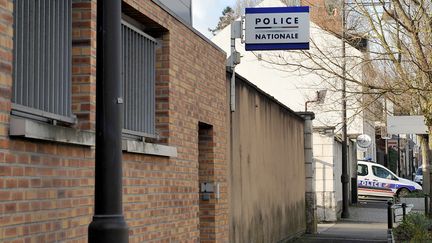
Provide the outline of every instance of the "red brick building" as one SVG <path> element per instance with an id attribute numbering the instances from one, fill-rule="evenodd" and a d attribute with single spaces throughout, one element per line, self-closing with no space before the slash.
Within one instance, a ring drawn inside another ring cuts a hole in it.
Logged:
<path id="1" fill-rule="evenodd" d="M 123 91 L 125 103 L 123 151 L 123 196 L 124 214 L 129 227 L 130 242 L 206 242 L 228 242 L 227 148 L 228 128 L 225 65 L 226 55 L 157 1 L 126 0 L 122 8 L 124 22 L 122 26 L 123 54 Z M 94 141 L 96 98 L 96 0 L 35 1 L 17 0 L 0 0 L 0 236 L 0 242 L 87 242 L 87 228 L 93 214 L 94 176 Z M 219 193 L 210 193 L 209 201 L 200 200 L 199 187 L 200 182 L 210 182 L 219 187 Z"/>
<path id="2" fill-rule="evenodd" d="M 311 15 L 310 13 L 311 20 L 321 28 L 327 31 L 336 35 L 341 35 L 342 26 L 341 7 L 341 2 L 337 0 L 301 0 L 301 5 L 310 6 Z"/>

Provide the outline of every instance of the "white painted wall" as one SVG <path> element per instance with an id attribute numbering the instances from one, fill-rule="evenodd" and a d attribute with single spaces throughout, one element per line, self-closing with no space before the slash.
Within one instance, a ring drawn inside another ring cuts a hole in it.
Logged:
<path id="1" fill-rule="evenodd" d="M 373 122 L 366 120 L 364 120 L 363 131 L 363 133 L 369 135 L 372 139 L 372 143 L 370 147 L 365 150 L 367 151 L 357 151 L 357 158 L 359 159 L 363 159 L 370 158 L 374 161 L 377 161 L 377 159 L 375 133 L 375 128 Z"/>
<path id="2" fill-rule="evenodd" d="M 319 221 L 336 221 L 338 217 L 338 213 L 341 209 L 342 195 L 342 189 L 340 181 L 341 173 L 341 158 L 340 153 L 341 146 L 334 140 L 334 134 L 321 134 L 317 132 L 313 132 L 313 146 L 315 169 L 315 182 L 317 205 L 317 216 Z"/>

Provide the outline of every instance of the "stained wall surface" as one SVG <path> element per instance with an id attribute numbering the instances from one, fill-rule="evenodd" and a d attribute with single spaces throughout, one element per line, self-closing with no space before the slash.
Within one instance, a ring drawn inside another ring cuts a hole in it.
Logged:
<path id="1" fill-rule="evenodd" d="M 304 120 L 298 116 L 292 111 L 241 78 L 237 78 L 236 85 L 236 111 L 231 113 L 232 124 L 231 137 L 230 186 L 230 242 L 277 242 L 288 239 L 304 231 L 306 226 L 305 211 L 305 171 L 304 148 Z"/>

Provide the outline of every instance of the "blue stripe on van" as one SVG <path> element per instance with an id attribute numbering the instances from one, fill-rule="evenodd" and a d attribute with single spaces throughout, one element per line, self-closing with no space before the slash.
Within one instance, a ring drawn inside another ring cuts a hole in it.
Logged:
<path id="1" fill-rule="evenodd" d="M 359 180 L 358 183 L 358 187 L 361 188 L 367 188 L 382 189 L 382 190 L 386 189 L 390 190 L 393 189 L 406 188 L 411 191 L 415 191 L 415 187 L 410 185 L 403 184 L 399 184 L 387 183 L 377 182 L 365 180 Z"/>

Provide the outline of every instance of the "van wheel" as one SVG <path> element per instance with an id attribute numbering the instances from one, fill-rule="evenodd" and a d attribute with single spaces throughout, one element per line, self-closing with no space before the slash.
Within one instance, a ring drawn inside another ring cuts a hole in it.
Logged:
<path id="1" fill-rule="evenodd" d="M 398 190 L 397 195 L 399 197 L 406 197 L 409 193 L 410 191 L 409 190 L 405 188 L 402 188 Z"/>

